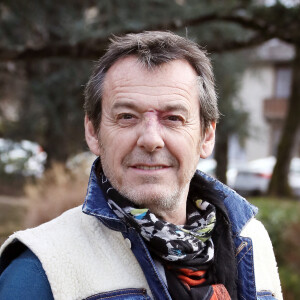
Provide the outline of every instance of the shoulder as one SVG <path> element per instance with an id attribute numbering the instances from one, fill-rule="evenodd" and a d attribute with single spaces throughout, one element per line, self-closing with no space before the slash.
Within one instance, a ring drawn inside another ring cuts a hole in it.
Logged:
<path id="1" fill-rule="evenodd" d="M 264 226 L 260 221 L 255 218 L 252 218 L 245 226 L 242 231 L 241 234 L 241 236 L 254 238 L 253 233 L 258 234 L 261 236 L 268 237 L 268 241 L 269 239 L 269 237 L 267 232 Z M 259 232 L 256 231 L 260 230 L 259 231 Z"/>
<path id="2" fill-rule="evenodd" d="M 255 282 L 257 291 L 268 290 L 272 292 L 275 295 L 276 299 L 282 299 L 281 289 L 277 265 L 273 249 L 272 244 L 267 231 L 262 223 L 253 217 L 245 226 L 242 231 L 240 235 L 243 237 L 247 237 L 252 240 L 253 250 L 254 269 L 255 277 Z"/>
<path id="3" fill-rule="evenodd" d="M 53 298 L 50 286 L 47 277 L 39 259 L 28 249 L 19 256 L 11 262 L 1 275 L 0 280 L 0 299 L 39 299 L 52 300 Z"/>
<path id="4" fill-rule="evenodd" d="M 96 222 L 95 218 L 86 215 L 81 212 L 81 207 L 77 207 L 67 211 L 60 216 L 52 220 L 37 227 L 28 229 L 21 231 L 17 232 L 8 238 L 1 248 L 0 255 L 4 251 L 7 246 L 12 243 L 16 239 L 31 249 L 31 243 L 35 243 L 35 244 L 38 248 L 46 251 L 51 246 L 53 242 L 57 241 L 58 245 L 60 241 L 64 241 L 66 244 L 71 239 L 73 243 L 74 236 L 79 236 L 86 227 L 93 228 L 93 224 L 95 227 L 97 222 Z M 36 243 L 38 239 L 39 243 Z"/>

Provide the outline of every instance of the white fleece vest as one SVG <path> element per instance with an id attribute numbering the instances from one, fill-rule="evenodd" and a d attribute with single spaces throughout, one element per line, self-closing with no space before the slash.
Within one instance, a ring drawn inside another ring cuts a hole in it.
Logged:
<path id="1" fill-rule="evenodd" d="M 39 258 L 46 273 L 55 300 L 67 300 L 82 299 L 103 292 L 128 288 L 142 288 L 146 289 L 149 296 L 153 297 L 143 272 L 130 248 L 130 241 L 124 239 L 121 233 L 109 229 L 93 216 L 89 216 L 81 212 L 81 207 L 77 207 L 66 212 L 59 217 L 38 227 L 14 233 L 3 245 L 0 254 L 1 254 L 4 248 L 15 239 L 17 239 L 27 246 Z"/>

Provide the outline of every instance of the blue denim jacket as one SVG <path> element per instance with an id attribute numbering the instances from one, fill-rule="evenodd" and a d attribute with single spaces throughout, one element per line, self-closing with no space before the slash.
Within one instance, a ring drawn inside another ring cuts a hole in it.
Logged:
<path id="1" fill-rule="evenodd" d="M 257 208 L 253 206 L 235 192 L 218 181 L 199 171 L 197 171 L 207 183 L 209 187 L 213 189 L 219 197 L 223 200 L 228 212 L 232 225 L 232 229 L 236 251 L 236 257 L 238 273 L 238 291 L 239 299 L 253 300 L 256 299 L 274 299 L 270 292 L 256 292 L 253 262 L 253 250 L 251 238 L 240 237 L 240 233 L 249 220 L 254 217 L 257 212 Z M 129 239 L 131 245 L 131 249 L 139 263 L 145 275 L 154 298 L 158 300 L 172 299 L 165 284 L 159 273 L 143 240 L 139 234 L 132 228 L 126 226 L 115 214 L 109 207 L 99 186 L 97 180 L 94 163 L 90 177 L 86 198 L 82 209 L 84 213 L 94 216 L 100 220 L 103 224 L 112 230 L 121 232 L 125 238 Z M 150 299 L 146 294 L 145 290 L 137 289 L 125 289 L 127 290 L 113 291 L 89 297 L 90 300 L 110 297 L 110 299 Z M 31 254 L 31 258 L 39 272 L 44 274 L 39 279 L 45 283 L 38 285 L 42 288 L 50 288 L 48 282 L 45 282 L 45 275 L 39 260 Z M 6 294 L 1 294 L 1 276 L 0 279 L 0 298 Z M 35 290 L 33 295 L 38 295 L 39 291 Z M 36 282 L 36 275 L 31 275 Z M 9 296 L 2 299 L 12 299 Z M 47 299 L 52 299 L 51 294 Z M 2 285 L 6 281 L 2 279 Z M 9 277 L 9 274 L 4 275 Z M 18 284 L 14 286 L 17 288 Z"/>

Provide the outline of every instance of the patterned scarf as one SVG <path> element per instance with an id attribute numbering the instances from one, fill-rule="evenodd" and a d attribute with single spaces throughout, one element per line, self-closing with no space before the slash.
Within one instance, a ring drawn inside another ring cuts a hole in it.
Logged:
<path id="1" fill-rule="evenodd" d="M 166 275 L 170 292 L 173 299 L 230 299 L 225 287 L 222 285 L 210 285 L 211 279 L 207 271 L 213 262 L 214 256 L 214 245 L 212 239 L 212 232 L 215 226 L 216 220 L 216 211 L 213 205 L 201 199 L 192 199 L 192 201 L 188 201 L 187 210 L 187 220 L 186 225 L 176 225 L 165 221 L 158 218 L 146 208 L 141 208 L 134 204 L 129 200 L 121 195 L 113 188 L 108 180 L 102 172 L 99 178 L 99 183 L 106 196 L 108 204 L 118 217 L 135 228 L 142 236 L 150 252 L 162 262 L 165 267 Z M 224 289 L 228 296 L 224 297 Z M 222 298 L 216 297 L 221 293 Z"/>

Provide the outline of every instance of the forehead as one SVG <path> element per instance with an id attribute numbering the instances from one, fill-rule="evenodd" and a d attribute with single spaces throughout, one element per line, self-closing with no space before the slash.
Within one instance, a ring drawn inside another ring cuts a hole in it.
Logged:
<path id="1" fill-rule="evenodd" d="M 149 90 L 150 93 L 154 91 L 150 88 L 155 88 L 159 87 L 161 93 L 165 89 L 173 89 L 175 93 L 189 94 L 188 96 L 194 96 L 194 93 L 198 94 L 197 83 L 197 73 L 186 60 L 175 60 L 162 64 L 151 69 L 148 69 L 142 65 L 135 56 L 127 56 L 129 57 L 122 58 L 113 64 L 106 74 L 104 82 L 104 95 L 112 91 L 117 90 L 123 87 L 128 87 L 133 89 L 137 88 L 142 89 Z"/>

